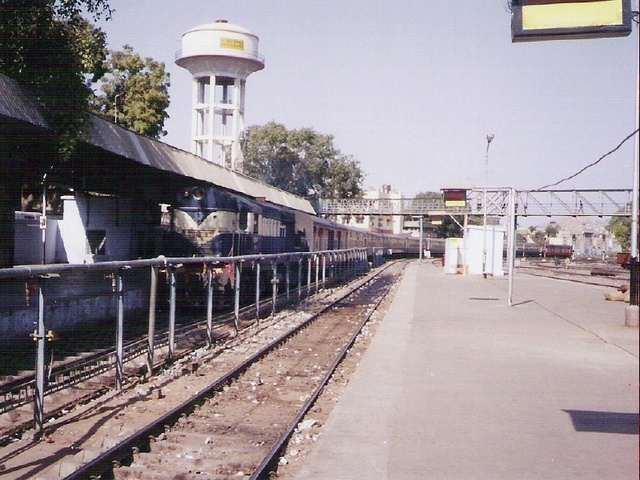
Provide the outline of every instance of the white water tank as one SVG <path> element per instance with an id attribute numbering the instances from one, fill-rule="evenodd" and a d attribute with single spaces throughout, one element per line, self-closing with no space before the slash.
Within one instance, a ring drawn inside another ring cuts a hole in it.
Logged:
<path id="1" fill-rule="evenodd" d="M 184 33 L 182 37 L 182 49 L 176 53 L 176 64 L 188 70 L 192 75 L 193 80 L 192 95 L 192 152 L 209 160 L 242 172 L 242 145 L 245 127 L 244 120 L 245 83 L 249 75 L 264 68 L 264 60 L 258 52 L 258 37 L 247 30 L 224 20 L 219 20 L 214 23 L 201 25 Z"/>

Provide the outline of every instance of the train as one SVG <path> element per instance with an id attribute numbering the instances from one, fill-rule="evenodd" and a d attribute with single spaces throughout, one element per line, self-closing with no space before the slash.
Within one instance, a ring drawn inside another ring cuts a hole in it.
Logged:
<path id="1" fill-rule="evenodd" d="M 177 257 L 196 256 L 219 257 L 328 251 L 355 248 L 366 248 L 369 262 L 375 265 L 382 257 L 395 256 L 418 256 L 420 247 L 420 239 L 406 235 L 398 235 L 368 231 L 305 212 L 208 185 L 185 187 L 176 193 L 175 204 L 163 209 L 157 252 L 167 256 Z M 220 266 L 215 268 L 215 289 L 221 293 L 218 297 L 229 296 L 234 280 L 234 269 L 222 261 Z M 192 287 L 205 284 L 202 273 L 184 269 L 182 274 L 189 277 L 183 283 Z M 271 281 L 271 267 L 268 263 L 261 278 L 267 290 Z M 438 252 L 444 253 L 444 239 L 430 239 L 431 246 Z M 253 281 L 249 270 L 240 277 L 249 282 Z M 189 296 L 193 298 L 198 296 L 198 292 L 190 291 Z"/>
<path id="2" fill-rule="evenodd" d="M 543 247 L 543 256 L 547 258 L 572 258 L 574 251 L 572 245 L 556 245 L 548 244 Z"/>
<path id="3" fill-rule="evenodd" d="M 247 255 L 322 251 L 355 248 L 366 248 L 370 258 L 381 252 L 386 255 L 419 255 L 420 240 L 412 236 L 373 232 L 343 224 L 301 211 L 251 198 L 211 186 L 205 187 L 197 186 L 182 189 L 176 197 L 176 204 L 164 210 L 161 224 L 164 231 L 163 254 L 174 256 L 208 256 L 223 257 Z M 434 247 L 443 249 L 445 239 L 431 239 Z"/>
<path id="4" fill-rule="evenodd" d="M 574 251 L 572 245 L 556 245 L 548 244 L 542 245 L 535 243 L 526 243 L 517 247 L 517 255 L 524 257 L 533 257 L 556 258 L 572 258 Z"/>

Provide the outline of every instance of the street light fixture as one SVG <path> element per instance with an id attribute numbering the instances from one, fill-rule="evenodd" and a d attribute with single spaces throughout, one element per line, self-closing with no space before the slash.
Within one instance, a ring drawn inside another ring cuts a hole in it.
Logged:
<path id="1" fill-rule="evenodd" d="M 483 265 L 482 269 L 484 278 L 488 277 L 487 276 L 487 199 L 488 177 L 488 171 L 489 149 L 491 143 L 496 136 L 493 134 L 487 134 L 486 138 L 487 142 L 485 160 L 485 185 L 484 192 L 483 223 Z"/>

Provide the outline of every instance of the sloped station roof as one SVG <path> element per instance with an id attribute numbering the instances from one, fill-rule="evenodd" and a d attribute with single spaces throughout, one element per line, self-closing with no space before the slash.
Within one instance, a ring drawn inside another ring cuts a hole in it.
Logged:
<path id="1" fill-rule="evenodd" d="M 268 185 L 242 174 L 205 160 L 200 157 L 157 140 L 142 136 L 98 117 L 92 116 L 89 132 L 70 165 L 61 167 L 59 173 L 82 178 L 82 184 L 95 189 L 97 185 L 100 193 L 122 193 L 123 189 L 138 188 L 142 191 L 157 192 L 160 196 L 158 202 L 167 201 L 179 187 L 195 183 L 212 185 L 255 198 L 263 198 L 268 202 L 312 214 L 316 213 L 308 200 Z M 30 127 L 34 132 L 46 129 L 47 124 L 36 104 L 14 81 L 0 74 L 0 136 L 16 135 L 16 128 Z M 144 182 L 153 182 L 153 188 L 145 188 Z"/>
<path id="2" fill-rule="evenodd" d="M 0 73 L 0 115 L 18 121 L 46 128 L 47 125 L 36 104 L 33 100 L 23 93 L 22 89 L 12 80 Z"/>

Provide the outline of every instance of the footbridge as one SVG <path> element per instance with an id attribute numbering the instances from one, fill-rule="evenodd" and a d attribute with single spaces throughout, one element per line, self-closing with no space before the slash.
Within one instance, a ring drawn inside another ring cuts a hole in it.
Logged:
<path id="1" fill-rule="evenodd" d="M 425 199 L 421 198 L 401 199 L 319 199 L 317 207 L 318 213 L 322 215 L 402 215 L 425 216 L 460 215 L 476 215 L 507 216 L 511 214 L 511 207 L 516 216 L 545 216 L 550 217 L 573 216 L 596 216 L 600 217 L 621 216 L 631 216 L 632 189 L 552 190 L 516 190 L 509 188 L 496 188 L 478 189 L 463 190 L 465 195 L 449 200 L 446 189 L 440 197 Z"/>

